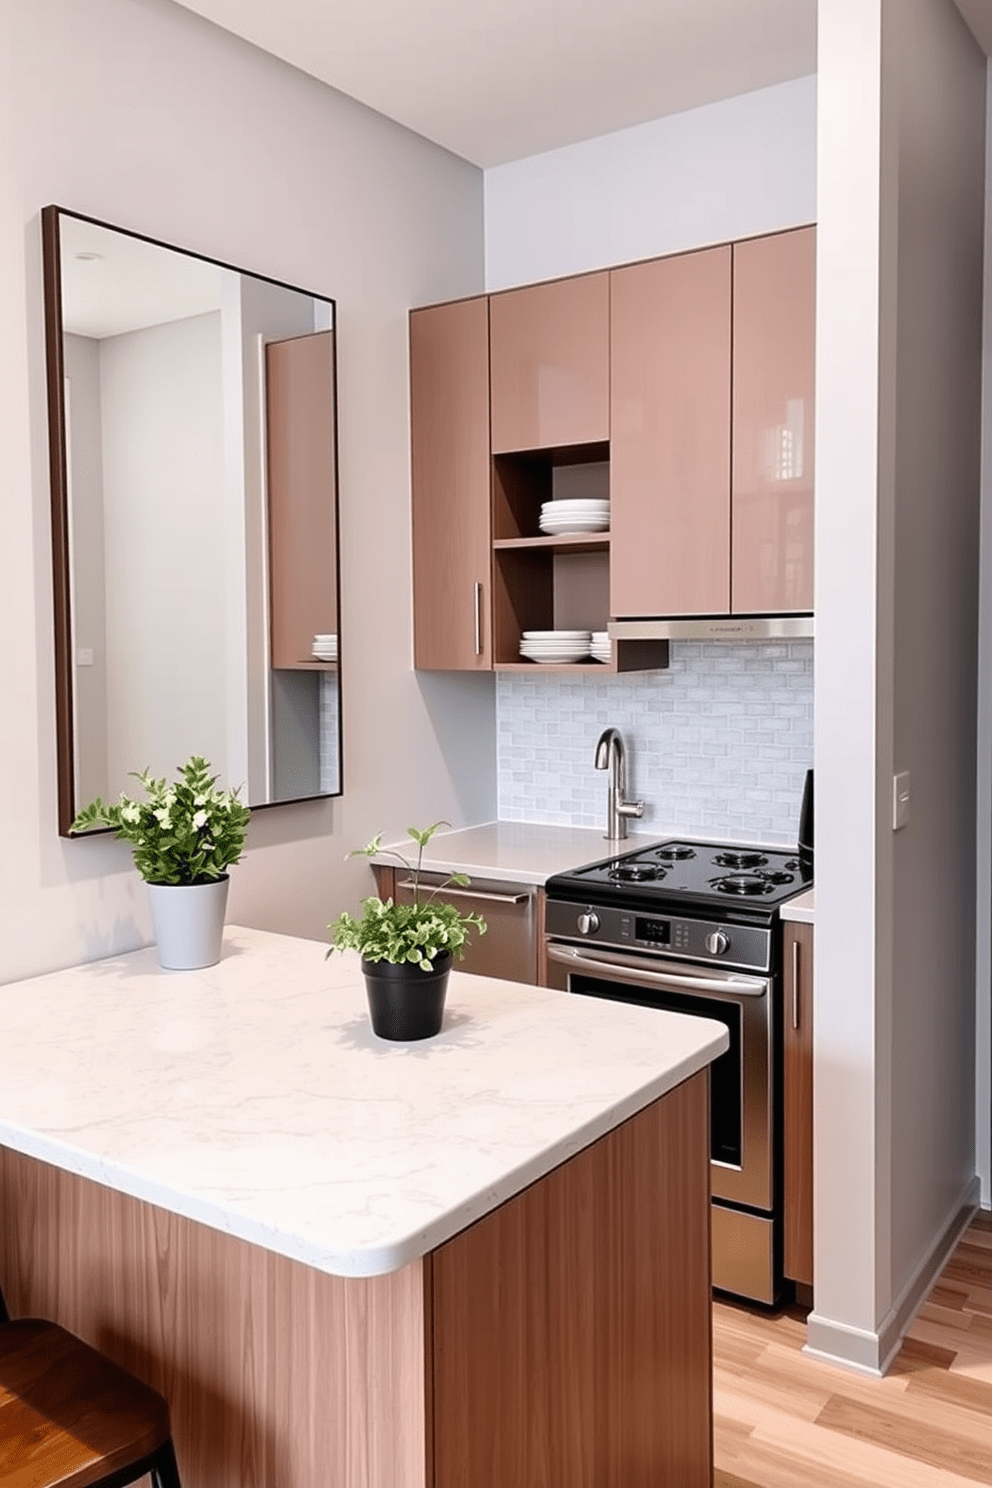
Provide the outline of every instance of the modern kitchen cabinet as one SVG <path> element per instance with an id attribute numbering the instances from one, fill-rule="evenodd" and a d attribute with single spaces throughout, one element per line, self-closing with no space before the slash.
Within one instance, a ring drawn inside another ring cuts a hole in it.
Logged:
<path id="1" fill-rule="evenodd" d="M 539 944 L 543 922 L 543 889 L 533 884 L 473 878 L 469 887 L 447 886 L 439 897 L 456 905 L 461 911 L 480 914 L 488 926 L 483 936 L 472 932 L 457 967 L 460 971 L 539 985 Z M 413 891 L 410 876 L 404 869 L 375 864 L 373 868 L 379 897 L 399 903 L 412 903 Z M 421 875 L 422 890 L 429 891 L 445 882 L 446 875 L 425 873 Z"/>
<path id="2" fill-rule="evenodd" d="M 809 1287 L 813 1285 L 813 925 L 787 922 L 783 926 L 784 977 L 783 1042 L 784 1160 L 784 1274 L 794 1281 Z"/>
<path id="3" fill-rule="evenodd" d="M 490 297 L 491 443 L 492 453 L 544 450 L 602 442 L 610 438 L 609 366 L 610 362 L 609 274 L 605 271 L 506 291 Z"/>
<path id="4" fill-rule="evenodd" d="M 813 524 L 815 229 L 811 227 L 740 242 L 733 249 L 733 442 L 731 516 L 732 546 L 731 608 L 735 614 L 807 612 L 813 609 Z"/>
<path id="5" fill-rule="evenodd" d="M 518 654 L 523 631 L 559 629 L 604 630 L 610 620 L 808 613 L 812 608 L 814 229 L 806 228 L 420 310 L 411 313 L 415 664 L 423 668 L 533 670 Z M 539 530 L 542 503 L 576 496 L 610 497 L 611 530 L 554 538 Z M 611 670 L 662 668 L 668 665 L 667 641 L 614 638 Z M 597 672 L 602 664 L 587 662 L 566 669 Z"/>
<path id="6" fill-rule="evenodd" d="M 732 248 L 728 245 L 621 268 L 611 272 L 611 602 L 615 617 L 727 613 L 730 608 L 730 464 Z"/>
<path id="7" fill-rule="evenodd" d="M 314 637 L 338 633 L 336 511 L 336 461 L 334 439 L 335 373 L 334 332 L 330 330 L 268 343 L 265 349 L 266 377 L 266 434 L 268 481 L 271 665 L 280 670 L 332 670 L 337 664 L 313 658 Z"/>
<path id="8" fill-rule="evenodd" d="M 410 338 L 414 639 L 415 667 L 432 669 L 487 670 L 492 666 L 489 402 L 489 301 L 482 296 L 410 312 Z"/>

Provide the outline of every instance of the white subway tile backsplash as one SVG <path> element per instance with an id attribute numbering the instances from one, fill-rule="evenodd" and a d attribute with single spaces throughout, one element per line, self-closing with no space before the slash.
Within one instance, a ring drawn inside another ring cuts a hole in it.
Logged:
<path id="1" fill-rule="evenodd" d="M 670 831 L 787 846 L 795 844 L 804 776 L 813 759 L 813 641 L 754 643 L 672 642 L 669 671 L 577 677 L 542 671 L 497 674 L 498 810 L 500 820 L 597 827 L 605 825 L 606 777 L 592 766 L 595 743 L 603 728 L 613 725 L 623 733 L 627 754 L 628 795 L 645 800 L 645 817 L 635 825 L 638 831 Z"/>

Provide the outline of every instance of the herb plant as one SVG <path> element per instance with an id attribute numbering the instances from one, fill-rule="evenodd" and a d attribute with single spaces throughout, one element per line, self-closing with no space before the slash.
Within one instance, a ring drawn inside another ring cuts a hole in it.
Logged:
<path id="1" fill-rule="evenodd" d="M 471 930 L 484 935 L 487 923 L 478 914 L 461 912 L 453 905 L 436 898 L 449 885 L 466 886 L 470 881 L 466 875 L 454 872 L 422 899 L 420 882 L 424 848 L 437 830 L 450 823 L 439 821 L 424 829 L 408 828 L 406 833 L 418 846 L 416 866 L 394 849 L 381 849 L 382 833 L 378 834 L 364 847 L 352 850 L 347 856 L 372 856 L 384 850 L 397 858 L 412 877 L 413 903 L 399 904 L 373 896 L 361 900 L 362 916 L 358 920 L 345 910 L 327 928 L 331 931 L 332 943 L 327 955 L 336 950 L 355 949 L 369 962 L 385 961 L 394 964 L 415 963 L 424 971 L 432 970 L 432 960 L 443 951 L 450 951 L 458 960 L 463 958 L 463 947 Z"/>
<path id="2" fill-rule="evenodd" d="M 140 803 L 122 794 L 118 803 L 105 805 L 99 797 L 78 813 L 70 830 L 81 833 L 97 825 L 115 828 L 117 837 L 132 843 L 136 870 L 146 882 L 168 885 L 198 885 L 220 880 L 228 867 L 242 858 L 250 810 L 238 798 L 238 791 L 216 790 L 217 775 L 211 775 L 207 760 L 194 755 L 180 770 L 176 784 L 153 778 L 148 770 L 134 775 L 149 797 Z"/>

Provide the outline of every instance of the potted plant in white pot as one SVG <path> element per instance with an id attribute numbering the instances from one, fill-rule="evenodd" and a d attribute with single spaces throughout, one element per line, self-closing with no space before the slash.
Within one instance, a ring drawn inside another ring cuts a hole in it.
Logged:
<path id="1" fill-rule="evenodd" d="M 194 755 L 179 769 L 176 783 L 153 778 L 148 770 L 135 775 L 148 797 L 140 803 L 122 794 L 118 803 L 105 805 L 99 797 L 78 813 L 72 824 L 72 832 L 81 832 L 105 825 L 132 844 L 135 868 L 146 883 L 160 963 L 166 969 L 198 969 L 219 962 L 229 883 L 227 868 L 242 858 L 250 811 L 238 798 L 238 791 L 219 790 L 206 759 Z"/>
<path id="2" fill-rule="evenodd" d="M 415 867 L 400 852 L 381 848 L 381 834 L 346 856 L 372 856 L 385 850 L 399 860 L 412 878 L 413 903 L 399 904 L 373 896 L 361 900 L 362 915 L 359 920 L 344 910 L 328 928 L 333 939 L 327 956 L 335 950 L 355 950 L 360 953 L 373 1030 L 378 1036 L 395 1041 L 413 1041 L 434 1036 L 440 1031 L 452 958 L 461 959 L 470 932 L 486 933 L 486 922 L 477 914 L 460 912 L 457 907 L 438 897 L 448 885 L 466 886 L 470 881 L 466 875 L 455 872 L 424 895 L 420 883 L 424 848 L 437 830 L 449 823 L 440 821 L 424 829 L 408 828 L 406 833 L 419 848 Z"/>

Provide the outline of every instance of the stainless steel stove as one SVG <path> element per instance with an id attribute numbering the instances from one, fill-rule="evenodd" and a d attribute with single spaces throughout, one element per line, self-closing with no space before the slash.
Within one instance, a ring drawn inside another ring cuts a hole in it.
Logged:
<path id="1" fill-rule="evenodd" d="M 545 886 L 547 951 L 550 984 L 572 992 L 719 1019 L 728 1027 L 731 1048 L 710 1067 L 714 1286 L 770 1305 L 777 1299 L 781 1284 L 781 973 L 780 905 L 812 885 L 812 862 L 805 853 L 727 844 L 672 840 L 620 853 L 550 879 Z"/>

